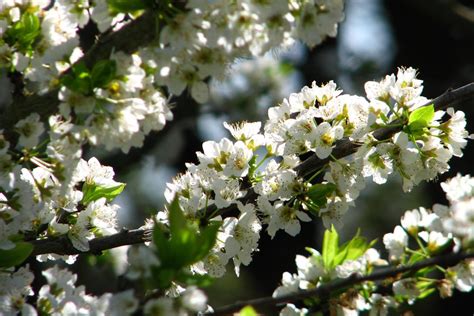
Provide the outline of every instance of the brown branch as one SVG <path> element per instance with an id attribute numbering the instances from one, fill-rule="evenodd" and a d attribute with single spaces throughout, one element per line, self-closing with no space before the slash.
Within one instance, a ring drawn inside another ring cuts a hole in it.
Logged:
<path id="1" fill-rule="evenodd" d="M 239 301 L 235 303 L 215 309 L 213 315 L 229 315 L 240 310 L 245 306 L 250 305 L 254 307 L 273 306 L 289 303 L 312 297 L 327 297 L 333 292 L 345 289 L 364 282 L 381 280 L 397 276 L 403 273 L 409 272 L 414 273 L 424 268 L 437 265 L 443 267 L 453 266 L 466 259 L 474 258 L 474 253 L 450 253 L 448 254 L 439 256 L 420 261 L 412 265 L 393 268 L 386 268 L 376 271 L 371 274 L 363 276 L 354 274 L 345 279 L 339 279 L 310 290 L 303 291 L 299 291 L 295 293 L 284 295 L 276 298 L 268 297 L 259 298 L 246 301 Z"/>
<path id="2" fill-rule="evenodd" d="M 137 244 L 149 240 L 150 231 L 141 230 L 125 230 L 114 235 L 94 239 L 89 242 L 91 249 L 88 253 L 100 253 L 101 251 L 125 245 Z M 58 238 L 51 238 L 32 241 L 34 248 L 32 256 L 49 253 L 68 255 L 84 253 L 74 248 L 66 236 Z M 435 104 L 436 109 L 444 109 L 450 106 L 454 106 L 469 100 L 474 100 L 474 82 L 454 90 L 449 90 L 440 96 L 429 102 Z M 329 161 L 325 159 L 322 160 L 313 155 L 298 166 L 297 165 L 296 170 L 300 176 L 308 175 L 322 167 Z M 348 141 L 344 141 L 337 144 L 333 151 L 333 155 L 337 158 L 341 158 L 354 153 L 358 145 Z M 375 132 L 381 137 L 389 137 L 398 131 L 398 129 L 390 128 L 383 128 Z M 245 204 L 256 199 L 257 195 L 253 189 L 249 188 L 247 195 L 239 200 Z M 219 209 L 218 214 L 226 214 L 236 210 L 235 204 L 220 210 Z M 210 206 L 207 213 L 209 215 L 216 211 L 215 206 Z"/>
<path id="3" fill-rule="evenodd" d="M 86 252 L 83 252 L 74 248 L 70 240 L 65 236 L 54 238 L 49 238 L 41 240 L 34 240 L 29 242 L 34 245 L 34 249 L 30 256 L 31 257 L 44 254 L 73 255 L 86 253 L 95 254 L 100 254 L 102 251 L 126 245 L 140 244 L 151 240 L 151 235 L 152 231 L 147 229 L 145 230 L 141 229 L 129 230 L 124 229 L 118 233 L 108 236 L 95 238 L 89 241 L 90 250 Z"/>

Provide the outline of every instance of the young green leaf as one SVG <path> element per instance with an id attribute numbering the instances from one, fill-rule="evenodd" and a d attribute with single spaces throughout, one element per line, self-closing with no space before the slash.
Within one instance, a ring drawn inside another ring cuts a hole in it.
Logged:
<path id="1" fill-rule="evenodd" d="M 334 260 L 338 252 L 338 248 L 339 238 L 338 233 L 332 225 L 331 229 L 327 229 L 324 234 L 323 241 L 322 255 L 325 268 L 330 269 L 334 268 Z"/>
<path id="2" fill-rule="evenodd" d="M 428 127 L 431 121 L 433 120 L 435 111 L 434 110 L 434 105 L 433 104 L 421 107 L 417 109 L 410 113 L 408 120 L 408 128 L 410 132 L 416 136 L 421 133 L 424 128 Z"/>
<path id="3" fill-rule="evenodd" d="M 21 17 L 19 21 L 14 24 L 12 28 L 8 29 L 5 34 L 5 40 L 9 45 L 13 46 L 17 46 L 19 50 L 25 53 L 26 52 L 31 49 L 31 47 L 41 32 L 40 28 L 40 24 L 39 20 L 37 16 L 29 12 L 25 12 Z"/>
<path id="4" fill-rule="evenodd" d="M 89 70 L 84 63 L 78 63 L 72 66 L 72 72 L 64 75 L 60 79 L 60 83 L 65 86 L 69 89 L 75 92 L 86 95 L 91 95 L 93 86 L 92 85 L 91 76 Z"/>
<path id="5" fill-rule="evenodd" d="M 240 316 L 256 316 L 258 315 L 254 308 L 252 306 L 248 305 L 241 309 L 237 315 Z"/>
<path id="6" fill-rule="evenodd" d="M 434 116 L 434 106 L 433 104 L 425 106 L 421 107 L 420 107 L 411 112 L 409 116 L 408 124 L 410 124 L 416 121 L 421 121 L 426 123 L 427 124 L 432 121 L 432 120 Z"/>
<path id="7" fill-rule="evenodd" d="M 113 60 L 102 60 L 97 62 L 92 69 L 91 74 L 91 81 L 93 87 L 105 88 L 116 76 L 116 62 Z"/>
<path id="8" fill-rule="evenodd" d="M 427 258 L 426 257 L 425 255 L 421 253 L 415 252 L 410 257 L 407 263 L 411 265 L 415 263 L 423 260 Z"/>
<path id="9" fill-rule="evenodd" d="M 109 202 L 119 195 L 124 189 L 126 185 L 125 183 L 115 182 L 115 181 L 109 184 L 105 185 L 99 185 L 95 183 L 90 183 L 86 181 L 83 186 L 82 189 L 83 194 L 83 198 L 81 202 L 86 205 L 101 198 L 105 198 Z"/>
<path id="10" fill-rule="evenodd" d="M 173 238 L 174 235 L 179 235 L 183 232 L 190 229 L 185 217 L 183 211 L 182 211 L 177 198 L 175 198 L 172 202 L 169 207 L 169 212 L 170 232 Z"/>
<path id="11" fill-rule="evenodd" d="M 23 242 L 17 242 L 14 248 L 6 250 L 0 249 L 0 267 L 3 268 L 13 267 L 22 263 L 27 259 L 33 250 L 33 246 L 31 243 Z"/>
<path id="12" fill-rule="evenodd" d="M 212 222 L 207 226 L 200 229 L 201 232 L 186 219 L 176 198 L 169 207 L 170 238 L 166 239 L 163 232 L 159 228 L 155 227 L 154 240 L 158 250 L 158 255 L 162 265 L 168 267 L 172 267 L 177 270 L 188 266 L 202 259 L 207 255 L 214 245 L 217 237 L 218 230 L 220 226 L 221 222 Z"/>
<path id="13" fill-rule="evenodd" d="M 313 184 L 309 189 L 307 193 L 306 193 L 308 198 L 310 199 L 312 203 L 319 207 L 323 207 L 326 205 L 327 201 L 327 196 L 328 196 L 334 192 L 337 188 L 335 184 L 329 183 L 322 184 L 320 183 L 316 183 L 318 184 Z"/>
<path id="14" fill-rule="evenodd" d="M 153 267 L 151 268 L 152 276 L 153 276 L 152 280 L 147 280 L 153 284 L 153 287 L 156 287 L 162 289 L 167 289 L 172 285 L 172 281 L 175 279 L 176 271 L 175 269 L 160 267 Z"/>
<path id="15" fill-rule="evenodd" d="M 339 265 L 348 260 L 354 260 L 360 257 L 366 252 L 368 248 L 368 244 L 363 237 L 356 236 L 348 242 L 342 245 L 339 252 L 336 256 L 334 261 L 334 265 Z"/>
<path id="16" fill-rule="evenodd" d="M 418 295 L 418 299 L 423 299 L 429 296 L 437 291 L 436 288 L 428 288 L 423 290 L 422 290 L 419 296 Z"/>
<path id="17" fill-rule="evenodd" d="M 221 222 L 217 222 L 210 223 L 207 227 L 201 228 L 201 231 L 197 239 L 198 245 L 194 260 L 198 261 L 203 259 L 207 255 L 214 245 L 216 241 L 219 228 L 220 228 Z"/>
<path id="18" fill-rule="evenodd" d="M 256 161 L 258 157 L 259 156 L 255 154 L 250 160 L 248 164 L 249 164 L 249 170 L 248 175 L 250 179 L 253 179 L 254 177 L 255 172 L 257 168 L 257 164 Z"/>
<path id="19" fill-rule="evenodd" d="M 164 231 L 163 230 L 162 226 L 155 224 L 153 230 L 153 243 L 155 244 L 157 251 L 156 255 L 158 256 L 160 260 L 161 266 L 163 266 L 163 263 L 169 262 L 173 260 L 169 257 L 172 255 L 173 251 L 169 247 L 169 243 Z"/>

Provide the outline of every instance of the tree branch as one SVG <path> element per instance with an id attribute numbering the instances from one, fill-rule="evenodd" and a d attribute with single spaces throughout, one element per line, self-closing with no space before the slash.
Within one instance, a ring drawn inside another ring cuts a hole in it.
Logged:
<path id="1" fill-rule="evenodd" d="M 314 297 L 327 297 L 333 292 L 337 291 L 368 281 L 374 281 L 386 279 L 392 277 L 396 277 L 403 273 L 410 272 L 414 273 L 424 268 L 437 265 L 444 267 L 453 266 L 465 259 L 474 258 L 474 253 L 451 253 L 420 261 L 412 265 L 393 268 L 384 268 L 374 272 L 369 275 L 362 276 L 354 274 L 345 279 L 339 279 L 310 290 L 296 292 L 275 298 L 271 297 L 266 297 L 254 299 L 246 301 L 239 301 L 235 303 L 215 309 L 213 315 L 228 315 L 239 310 L 248 305 L 255 307 L 270 306 L 274 306 L 293 302 L 307 298 Z"/>
<path id="2" fill-rule="evenodd" d="M 426 105 L 434 104 L 436 110 L 442 110 L 452 106 L 458 105 L 468 100 L 474 100 L 474 82 L 453 90 L 451 89 L 427 103 Z M 295 168 L 299 176 L 306 177 L 310 175 L 328 163 L 332 158 L 320 159 L 314 154 Z M 333 150 L 332 155 L 336 158 L 342 158 L 355 153 L 359 145 L 348 140 L 341 140 Z M 379 129 L 374 132 L 374 137 L 380 140 L 389 138 L 401 130 L 401 127 L 388 127 Z"/>
<path id="3" fill-rule="evenodd" d="M 138 230 L 125 230 L 116 234 L 104 237 L 96 238 L 90 241 L 90 249 L 89 253 L 95 254 L 105 250 L 121 246 L 142 243 L 149 240 L 150 231 Z M 31 256 L 43 254 L 52 253 L 63 255 L 70 255 L 84 253 L 74 248 L 66 236 L 32 241 L 30 242 L 35 246 Z M 474 82 L 457 89 L 447 91 L 430 102 L 435 104 L 436 109 L 444 109 L 450 106 L 454 106 L 469 100 L 474 100 Z M 330 160 L 324 159 L 322 160 L 313 155 L 295 168 L 300 176 L 305 176 L 324 166 Z M 350 155 L 356 151 L 358 145 L 346 140 L 337 144 L 333 151 L 333 155 L 337 158 L 341 158 Z M 377 137 L 386 138 L 396 133 L 400 129 L 388 128 L 383 128 L 375 132 Z M 240 201 L 245 204 L 256 199 L 257 195 L 253 189 L 249 188 L 248 192 Z M 236 210 L 236 205 L 234 204 L 226 208 L 219 210 L 217 214 L 227 214 Z M 208 207 L 208 216 L 217 210 L 215 205 Z"/>
<path id="4" fill-rule="evenodd" d="M 474 82 L 458 88 L 447 90 L 446 92 L 427 103 L 426 105 L 434 104 L 436 110 L 440 110 L 459 105 L 469 100 L 474 100 Z M 297 166 L 296 166 L 295 170 L 300 177 L 306 178 L 310 176 L 330 162 L 332 158 L 321 159 L 315 154 L 312 155 Z M 335 147 L 332 152 L 332 156 L 338 159 L 349 156 L 357 151 L 359 144 L 352 142 L 347 139 L 344 139 L 337 142 Z M 385 128 L 380 128 L 374 132 L 374 137 L 378 139 L 386 139 L 392 136 L 401 130 L 401 127 L 387 127 Z M 221 209 L 216 212 L 217 208 L 213 205 L 207 208 L 207 212 L 208 218 L 211 214 L 216 215 L 221 215 L 229 213 L 236 210 L 236 205 L 232 204 L 231 206 Z M 258 196 L 252 188 L 249 188 L 246 195 L 239 200 L 244 204 L 255 200 Z"/>
<path id="5" fill-rule="evenodd" d="M 29 242 L 34 245 L 34 249 L 30 256 L 31 257 L 44 254 L 73 255 L 86 253 L 95 254 L 100 254 L 102 251 L 126 245 L 140 244 L 151 240 L 152 231 L 148 229 L 142 229 L 128 230 L 124 229 L 118 233 L 108 236 L 100 237 L 90 240 L 89 243 L 90 250 L 86 252 L 81 251 L 73 247 L 72 243 L 66 235 L 55 238 L 49 238 L 41 240 L 34 240 Z"/>

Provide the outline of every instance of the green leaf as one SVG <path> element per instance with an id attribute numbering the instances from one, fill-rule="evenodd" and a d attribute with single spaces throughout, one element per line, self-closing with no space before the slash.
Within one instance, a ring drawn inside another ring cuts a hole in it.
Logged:
<path id="1" fill-rule="evenodd" d="M 178 269 L 188 266 L 202 259 L 207 255 L 214 245 L 217 237 L 218 230 L 220 226 L 221 222 L 211 222 L 207 227 L 202 227 L 200 232 L 186 219 L 180 207 L 177 198 L 169 205 L 170 239 L 163 241 L 161 236 L 157 236 L 161 244 L 157 245 L 159 252 L 159 256 L 160 260 L 164 266 L 169 266 Z"/>
<path id="2" fill-rule="evenodd" d="M 332 269 L 335 265 L 334 266 L 334 261 L 335 257 L 338 252 L 338 248 L 339 238 L 338 233 L 332 225 L 331 229 L 326 230 L 324 234 L 323 243 L 322 254 L 324 267 L 328 269 Z"/>
<path id="3" fill-rule="evenodd" d="M 331 183 L 327 183 L 323 184 L 322 183 L 318 183 L 313 185 L 308 189 L 307 196 L 312 202 L 314 204 L 319 207 L 323 207 L 326 205 L 327 201 L 327 196 L 331 195 L 335 190 L 336 192 L 337 187 L 335 184 Z"/>
<path id="4" fill-rule="evenodd" d="M 416 121 L 423 121 L 427 123 L 431 122 L 434 116 L 434 106 L 433 104 L 425 106 L 416 109 L 412 112 L 410 113 L 408 123 L 410 124 Z"/>
<path id="5" fill-rule="evenodd" d="M 6 268 L 11 267 L 19 265 L 25 261 L 33 251 L 33 246 L 31 243 L 23 242 L 16 242 L 15 248 L 7 250 L 0 249 L 0 268 Z"/>
<path id="6" fill-rule="evenodd" d="M 425 106 L 418 108 L 412 112 L 410 114 L 408 120 L 408 126 L 410 130 L 415 132 L 423 129 L 424 128 L 428 127 L 430 122 L 433 120 L 435 111 L 434 110 L 434 106 L 432 103 L 431 105 Z"/>
<path id="7" fill-rule="evenodd" d="M 415 263 L 423 260 L 427 258 L 426 257 L 424 254 L 415 252 L 410 257 L 407 263 L 407 264 L 411 265 Z"/>
<path id="8" fill-rule="evenodd" d="M 82 190 L 83 194 L 83 198 L 81 202 L 86 205 L 101 198 L 105 198 L 109 202 L 119 195 L 124 189 L 126 185 L 125 183 L 116 182 L 114 181 L 107 185 L 103 184 L 97 184 L 94 182 L 90 182 L 86 181 L 83 185 Z"/>
<path id="9" fill-rule="evenodd" d="M 22 15 L 20 22 L 22 26 L 22 28 L 19 39 L 20 45 L 24 47 L 24 48 L 28 48 L 32 45 L 36 38 L 40 33 L 40 23 L 38 17 L 35 15 L 27 12 Z"/>
<path id="10" fill-rule="evenodd" d="M 186 219 L 183 212 L 180 207 L 179 202 L 177 198 L 175 198 L 170 205 L 169 210 L 169 214 L 170 232 L 172 236 L 175 235 L 179 235 L 183 232 L 187 230 L 189 230 Z"/>
<path id="11" fill-rule="evenodd" d="M 419 296 L 418 295 L 418 299 L 423 299 L 436 292 L 436 288 L 427 288 L 429 289 L 422 290 Z"/>
<path id="12" fill-rule="evenodd" d="M 388 117 L 382 112 L 381 113 L 380 111 L 379 116 L 382 120 L 384 123 L 388 123 L 389 121 Z"/>
<path id="13" fill-rule="evenodd" d="M 178 199 L 174 199 L 169 208 L 169 215 L 170 231 L 171 237 L 169 241 L 169 246 L 173 251 L 173 262 L 163 262 L 164 265 L 170 265 L 179 269 L 189 264 L 192 260 L 193 252 L 197 244 L 196 239 L 196 230 L 189 225 L 179 205 Z"/>
<path id="14" fill-rule="evenodd" d="M 254 180 L 254 176 L 255 172 L 257 169 L 257 165 L 256 161 L 258 157 L 255 153 L 249 161 L 249 168 L 248 175 L 251 180 Z"/>
<path id="15" fill-rule="evenodd" d="M 183 230 L 178 234 L 174 233 L 169 241 L 170 244 L 169 247 L 173 252 L 173 262 L 162 262 L 165 264 L 173 266 L 177 269 L 190 265 L 195 262 L 195 255 L 197 244 L 195 232 L 188 230 Z"/>
<path id="16" fill-rule="evenodd" d="M 316 216 L 319 215 L 319 212 L 321 208 L 322 207 L 316 204 L 311 201 L 304 201 L 303 203 L 307 208 L 310 213 Z"/>
<path id="17" fill-rule="evenodd" d="M 356 236 L 348 242 L 340 247 L 340 251 L 337 255 L 334 261 L 335 266 L 341 264 L 347 260 L 354 260 L 358 258 L 364 254 L 368 248 L 368 245 L 366 241 L 363 237 Z"/>
<path id="18" fill-rule="evenodd" d="M 221 222 L 211 222 L 207 227 L 201 229 L 201 233 L 197 237 L 198 246 L 195 255 L 194 260 L 199 261 L 203 259 L 210 251 L 213 247 L 216 241 L 217 237 L 218 231 L 221 225 Z"/>
<path id="19" fill-rule="evenodd" d="M 25 52 L 31 49 L 31 47 L 36 39 L 40 34 L 40 24 L 39 20 L 37 16 L 29 12 L 25 12 L 21 17 L 19 21 L 14 24 L 10 29 L 8 29 L 5 35 L 5 40 L 9 45 L 18 47 L 20 51 Z"/>
<path id="20" fill-rule="evenodd" d="M 175 278 L 176 271 L 174 269 L 161 267 L 152 267 L 151 269 L 153 278 L 152 280 L 148 280 L 155 286 L 153 287 L 157 287 L 161 289 L 165 289 L 169 288 L 172 284 L 172 282 Z"/>
<path id="21" fill-rule="evenodd" d="M 253 306 L 247 305 L 239 311 L 238 316 L 256 316 L 258 315 L 254 308 L 252 307 Z"/>
<path id="22" fill-rule="evenodd" d="M 85 95 L 91 95 L 93 87 L 91 77 L 89 70 L 84 63 L 80 62 L 82 63 L 73 64 L 71 72 L 64 75 L 60 77 L 60 83 L 65 86 L 69 89 L 75 92 Z"/>
<path id="23" fill-rule="evenodd" d="M 155 244 L 157 251 L 157 255 L 160 260 L 162 266 L 164 261 L 165 262 L 170 261 L 170 259 L 166 256 L 171 255 L 172 251 L 169 247 L 169 243 L 164 231 L 160 224 L 155 224 L 153 230 L 153 243 Z"/>
<path id="24" fill-rule="evenodd" d="M 105 88 L 109 82 L 116 78 L 116 62 L 113 60 L 102 60 L 97 62 L 92 69 L 91 74 L 91 82 L 93 87 Z"/>
<path id="25" fill-rule="evenodd" d="M 185 270 L 191 265 L 201 260 L 207 255 L 214 245 L 216 241 L 218 231 L 221 224 L 220 222 L 211 222 L 207 227 L 201 227 L 199 232 L 197 225 L 186 218 L 179 205 L 178 199 L 174 199 L 168 208 L 169 214 L 169 234 L 165 232 L 164 226 L 156 223 L 153 232 L 153 241 L 156 247 L 156 254 L 160 261 L 160 265 L 154 273 L 154 277 L 158 285 L 162 288 L 172 281 L 176 281 L 190 285 L 206 286 L 213 280 L 205 276 L 191 275 Z M 163 274 L 159 270 L 164 270 Z"/>

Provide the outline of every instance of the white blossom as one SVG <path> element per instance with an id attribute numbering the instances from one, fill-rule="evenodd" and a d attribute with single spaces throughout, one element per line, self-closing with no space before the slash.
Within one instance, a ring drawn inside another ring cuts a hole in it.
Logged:
<path id="1" fill-rule="evenodd" d="M 40 116 L 36 113 L 32 113 L 26 118 L 19 121 L 15 124 L 15 129 L 20 135 L 19 144 L 27 148 L 31 148 L 39 144 L 39 138 L 44 131 L 43 123 L 40 122 Z"/>
<path id="2" fill-rule="evenodd" d="M 398 225 L 395 228 L 393 233 L 386 234 L 383 238 L 383 242 L 385 246 L 389 251 L 389 257 L 391 261 L 399 261 L 402 257 L 408 244 L 408 237 L 406 233 L 402 227 Z"/>

